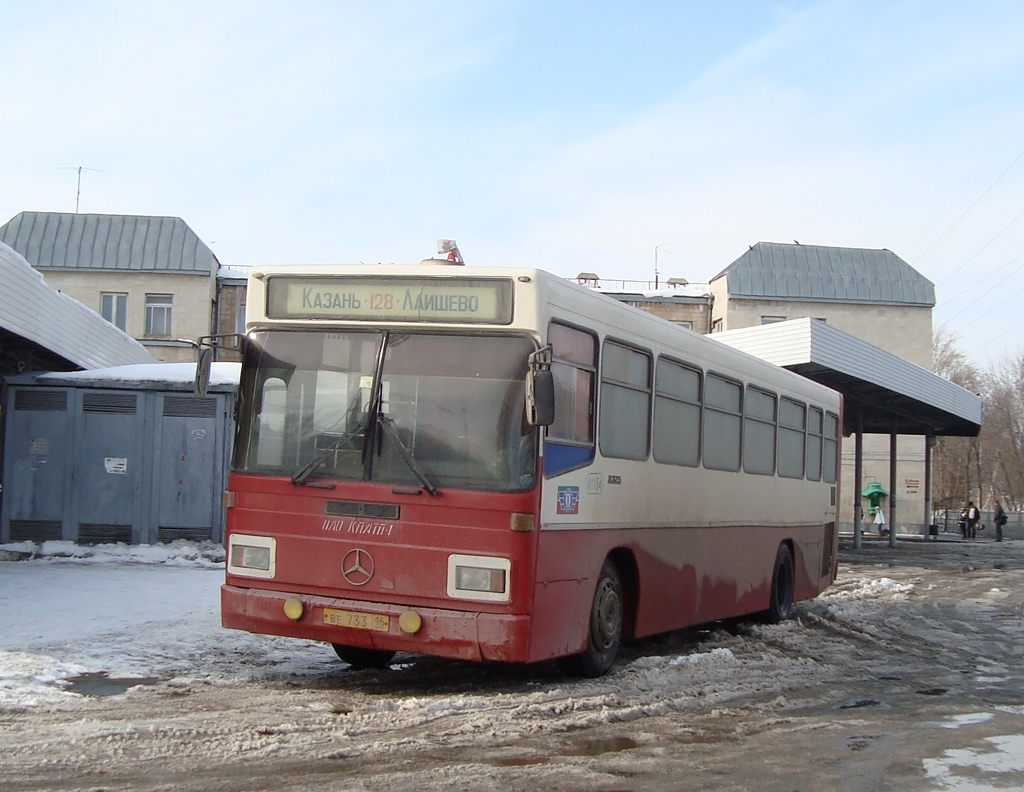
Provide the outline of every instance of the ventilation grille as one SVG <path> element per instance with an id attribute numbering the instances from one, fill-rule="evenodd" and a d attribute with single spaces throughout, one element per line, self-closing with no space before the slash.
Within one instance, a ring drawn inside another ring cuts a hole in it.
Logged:
<path id="1" fill-rule="evenodd" d="M 216 416 L 217 399 L 200 399 L 193 397 L 165 396 L 163 402 L 163 417 L 201 418 L 211 418 Z"/>
<path id="2" fill-rule="evenodd" d="M 68 391 L 41 390 L 35 389 L 17 389 L 15 393 L 15 410 L 22 411 L 45 411 L 66 412 Z"/>
<path id="3" fill-rule="evenodd" d="M 40 542 L 51 540 L 60 540 L 62 536 L 62 523 L 58 521 L 18 520 L 10 520 L 10 542 L 17 542 L 25 541 Z"/>
<path id="4" fill-rule="evenodd" d="M 96 524 L 80 523 L 78 531 L 78 543 L 85 545 L 103 544 L 121 542 L 129 545 L 132 540 L 132 525 Z"/>
<path id="5" fill-rule="evenodd" d="M 830 576 L 833 565 L 833 550 L 835 543 L 836 523 L 834 521 L 824 524 L 825 532 L 824 543 L 822 555 L 822 561 L 820 577 L 823 578 Z"/>
<path id="6" fill-rule="evenodd" d="M 136 411 L 137 394 L 99 393 L 92 393 L 86 392 L 83 397 L 83 412 L 88 413 L 123 414 L 133 415 Z"/>
<path id="7" fill-rule="evenodd" d="M 183 527 L 164 527 L 162 526 L 158 528 L 158 542 L 163 543 L 168 543 L 177 540 L 198 541 L 211 540 L 211 529 L 208 527 L 197 527 L 193 528 Z"/>

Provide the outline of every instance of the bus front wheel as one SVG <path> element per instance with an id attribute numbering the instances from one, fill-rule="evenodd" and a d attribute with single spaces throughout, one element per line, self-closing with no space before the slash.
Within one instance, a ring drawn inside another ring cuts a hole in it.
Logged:
<path id="1" fill-rule="evenodd" d="M 599 575 L 590 614 L 587 647 L 582 653 L 558 659 L 558 666 L 567 676 L 595 678 L 603 675 L 612 667 L 622 640 L 624 613 L 624 605 L 621 579 L 617 568 L 611 560 L 606 560 Z"/>
<path id="2" fill-rule="evenodd" d="M 356 647 L 336 643 L 331 645 L 340 659 L 351 666 L 354 670 L 375 669 L 382 669 L 386 668 L 394 656 L 396 652 Z"/>
<path id="3" fill-rule="evenodd" d="M 774 623 L 784 621 L 792 615 L 793 609 L 794 583 L 794 564 L 791 551 L 787 544 L 781 544 L 778 549 L 773 571 L 772 578 L 769 608 L 767 612 L 767 618 L 769 622 Z"/>

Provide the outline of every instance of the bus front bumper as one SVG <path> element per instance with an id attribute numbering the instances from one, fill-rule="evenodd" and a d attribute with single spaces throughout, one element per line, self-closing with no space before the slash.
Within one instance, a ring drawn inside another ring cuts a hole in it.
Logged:
<path id="1" fill-rule="evenodd" d="M 221 588 L 221 614 L 223 627 L 262 634 L 280 635 L 379 650 L 406 652 L 473 661 L 529 662 L 529 616 L 521 615 L 412 607 L 239 587 L 224 584 Z"/>

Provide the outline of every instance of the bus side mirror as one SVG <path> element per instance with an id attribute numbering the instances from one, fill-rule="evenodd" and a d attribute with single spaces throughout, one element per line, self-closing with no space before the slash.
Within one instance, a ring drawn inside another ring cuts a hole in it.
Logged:
<path id="1" fill-rule="evenodd" d="M 527 419 L 529 424 L 535 426 L 549 426 L 554 422 L 555 414 L 555 402 L 553 377 L 550 369 L 531 371 L 528 379 L 527 408 Z"/>
<path id="2" fill-rule="evenodd" d="M 197 398 L 205 398 L 208 390 L 211 374 L 211 367 L 213 360 L 214 352 L 213 348 L 206 346 L 198 346 L 196 352 L 196 370 L 194 382 L 194 396 Z"/>
<path id="3" fill-rule="evenodd" d="M 186 339 L 179 340 L 193 345 L 196 350 L 196 368 L 193 393 L 196 398 L 205 398 L 209 387 L 211 374 L 211 366 L 215 356 L 216 349 L 225 349 L 239 352 L 244 338 L 243 334 L 220 334 L 200 337 L 197 342 Z"/>

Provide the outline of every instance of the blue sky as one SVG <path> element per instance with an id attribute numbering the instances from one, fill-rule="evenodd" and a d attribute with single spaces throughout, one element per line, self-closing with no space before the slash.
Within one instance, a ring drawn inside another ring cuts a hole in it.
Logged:
<path id="1" fill-rule="evenodd" d="M 0 69 L 0 223 L 22 210 L 75 211 L 77 167 L 83 167 L 79 211 L 180 216 L 211 246 L 223 264 L 417 261 L 432 254 L 437 237 L 456 238 L 468 264 L 539 266 L 569 278 L 584 270 L 609 279 L 653 280 L 656 245 L 660 277 L 707 281 L 759 240 L 891 249 L 937 285 L 936 326 L 946 323 L 970 358 L 985 365 L 1024 348 L 1024 74 L 1024 2 L 926 0 L 789 2 L 529 2 L 146 2 L 0 1 L 4 46 Z"/>

